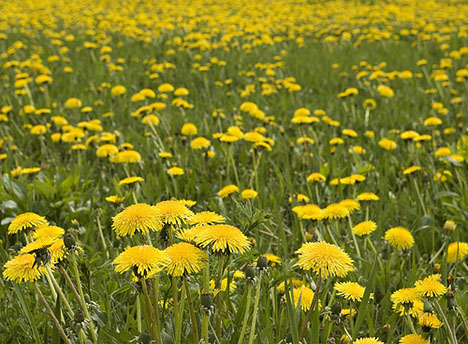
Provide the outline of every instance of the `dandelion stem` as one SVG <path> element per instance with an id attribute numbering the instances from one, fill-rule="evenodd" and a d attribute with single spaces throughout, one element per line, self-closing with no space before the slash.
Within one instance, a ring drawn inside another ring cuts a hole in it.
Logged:
<path id="1" fill-rule="evenodd" d="M 249 283 L 247 287 L 247 294 L 246 307 L 245 309 L 243 323 L 238 342 L 238 344 L 242 344 L 244 340 L 244 336 L 246 329 L 249 316 L 249 313 L 251 302 L 252 287 L 250 283 Z"/>
<path id="2" fill-rule="evenodd" d="M 66 307 L 71 317 L 73 318 L 74 314 L 74 313 L 67 299 L 58 283 L 53 275 L 51 270 L 47 263 L 46 266 L 45 264 L 48 274 L 49 275 L 50 275 L 52 281 L 59 295 Z"/>
<path id="3" fill-rule="evenodd" d="M 184 284 L 186 292 L 188 305 L 189 305 L 190 316 L 191 318 L 192 329 L 194 337 L 194 343 L 198 343 L 199 342 L 199 338 L 197 322 L 191 297 L 190 291 L 186 276 L 184 276 Z"/>
<path id="4" fill-rule="evenodd" d="M 109 260 L 109 253 L 107 249 L 107 245 L 104 237 L 100 220 L 99 216 L 96 217 L 96 218 L 98 230 L 100 237 L 102 243 L 103 249 L 106 253 L 106 256 Z"/>
<path id="5" fill-rule="evenodd" d="M 75 298 L 78 303 L 81 304 L 81 300 L 79 295 L 73 283 L 65 269 L 64 270 L 62 266 L 59 266 L 59 271 L 62 275 L 72 291 Z"/>
<path id="6" fill-rule="evenodd" d="M 206 261 L 206 266 L 204 270 L 203 283 L 203 293 L 208 293 L 210 292 L 209 287 L 210 274 L 209 255 Z M 204 312 L 202 319 L 202 336 L 204 339 L 204 344 L 208 344 L 209 342 L 208 332 L 209 328 L 209 314 L 205 313 Z"/>
<path id="7" fill-rule="evenodd" d="M 137 329 L 140 334 L 142 331 L 141 314 L 141 302 L 140 295 L 137 295 L 136 304 L 137 310 L 136 308 L 137 313 L 136 315 L 137 325 Z"/>
<path id="8" fill-rule="evenodd" d="M 449 322 L 448 321 L 446 316 L 443 310 L 440 305 L 439 301 L 436 299 L 435 298 L 434 303 L 439 314 L 442 318 L 445 324 L 450 336 L 450 342 L 453 344 L 458 344 L 458 342 L 455 334 Z"/>
<path id="9" fill-rule="evenodd" d="M 262 274 L 262 270 L 259 274 L 257 283 L 256 288 L 256 292 L 254 304 L 254 312 L 252 316 L 251 329 L 250 328 L 249 344 L 252 344 L 254 340 L 257 318 L 259 301 L 260 297 L 261 284 Z"/>
<path id="10" fill-rule="evenodd" d="M 348 215 L 348 220 L 352 236 L 356 249 L 356 252 L 359 258 L 361 258 L 361 255 L 359 246 L 355 235 L 353 230 L 353 226 L 351 221 L 351 217 L 349 216 Z"/>
<path id="11" fill-rule="evenodd" d="M 80 276 L 76 260 L 74 254 L 71 254 L 70 257 L 75 275 L 76 281 L 77 286 L 80 297 L 81 302 L 81 306 L 85 315 L 86 319 L 90 320 L 89 321 L 89 328 L 94 343 L 97 343 L 97 338 L 93 322 L 88 311 L 84 295 L 81 284 Z"/>
<path id="12" fill-rule="evenodd" d="M 48 303 L 37 284 L 33 283 L 40 300 L 46 309 L 47 312 L 51 318 L 61 337 L 66 344 L 71 344 L 71 343 L 64 331 L 63 327 L 61 326 L 59 322 Z"/>
<path id="13" fill-rule="evenodd" d="M 427 213 L 427 211 L 425 206 L 417 183 L 416 178 L 413 178 L 413 181 L 416 191 L 420 204 L 423 210 L 425 216 Z"/>
<path id="14" fill-rule="evenodd" d="M 315 290 L 314 292 L 314 296 L 309 310 L 303 325 L 299 336 L 299 340 L 302 340 L 306 332 L 307 328 L 307 326 L 315 310 L 315 307 L 317 303 L 322 279 L 322 275 L 318 275 L 317 285 Z"/>
<path id="15" fill-rule="evenodd" d="M 159 289 L 160 277 L 159 272 L 157 272 L 154 280 L 153 291 L 153 300 L 154 304 L 153 305 L 154 309 L 155 321 L 155 326 L 156 338 L 155 338 L 158 344 L 162 343 L 160 324 L 159 305 Z"/>
<path id="16" fill-rule="evenodd" d="M 406 319 L 409 326 L 413 334 L 417 334 L 417 332 L 415 328 L 412 320 L 409 314 L 406 314 Z"/>
<path id="17" fill-rule="evenodd" d="M 172 280 L 173 298 L 173 305 L 174 323 L 175 327 L 174 325 L 175 344 L 179 344 L 180 342 L 180 335 L 177 330 L 179 330 L 177 325 L 179 322 L 179 312 L 178 297 L 178 293 L 177 282 L 175 276 L 172 276 Z"/>
<path id="18" fill-rule="evenodd" d="M 224 258 L 223 254 L 219 256 L 218 267 L 218 273 L 217 277 L 216 286 L 214 286 L 218 289 L 218 293 L 216 297 L 216 334 L 218 338 L 221 338 L 222 324 L 222 300 L 221 289 L 223 273 Z"/>
<path id="19" fill-rule="evenodd" d="M 142 279 L 141 282 L 143 293 L 145 300 L 146 307 L 148 319 L 148 323 L 151 334 L 154 339 L 156 335 L 154 328 L 154 320 L 152 307 L 148 292 L 147 283 L 146 284 L 146 279 Z"/>

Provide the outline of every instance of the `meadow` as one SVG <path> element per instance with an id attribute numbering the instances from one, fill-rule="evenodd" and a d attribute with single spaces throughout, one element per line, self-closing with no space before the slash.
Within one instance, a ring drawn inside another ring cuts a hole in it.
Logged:
<path id="1" fill-rule="evenodd" d="M 435 1 L 399 0 L 378 1 L 310 0 L 172 0 L 79 0 L 75 1 L 29 0 L 0 2 L 0 343 L 159 343 L 226 343 L 468 344 L 468 171 L 468 2 L 460 0 Z"/>

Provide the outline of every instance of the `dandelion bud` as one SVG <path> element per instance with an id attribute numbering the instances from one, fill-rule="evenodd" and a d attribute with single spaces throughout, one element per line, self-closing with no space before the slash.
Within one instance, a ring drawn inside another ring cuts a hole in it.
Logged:
<path id="1" fill-rule="evenodd" d="M 83 310 L 79 309 L 75 311 L 74 316 L 74 322 L 79 324 L 80 323 L 84 322 L 85 318 Z"/>
<path id="2" fill-rule="evenodd" d="M 429 301 L 425 300 L 427 301 L 424 301 L 424 310 L 423 308 L 424 313 L 431 313 L 433 309 L 432 305 Z"/>
<path id="3" fill-rule="evenodd" d="M 205 293 L 200 296 L 202 310 L 206 313 L 210 314 L 214 309 L 213 298 L 212 294 L 210 293 Z"/>
<path id="4" fill-rule="evenodd" d="M 331 310 L 332 314 L 337 315 L 339 315 L 340 314 L 342 309 L 342 305 L 338 302 L 336 302 L 331 306 Z"/>
<path id="5" fill-rule="evenodd" d="M 148 330 L 144 330 L 139 336 L 137 340 L 137 343 L 140 344 L 150 344 L 152 339 L 150 334 Z"/>
<path id="6" fill-rule="evenodd" d="M 254 270 L 253 266 L 249 265 L 245 270 L 245 278 L 249 281 L 253 281 L 255 279 L 256 273 L 255 268 Z"/>
<path id="7" fill-rule="evenodd" d="M 68 233 L 63 237 L 65 247 L 70 250 L 74 248 L 76 244 L 76 242 L 73 236 L 69 233 Z"/>
<path id="8" fill-rule="evenodd" d="M 343 344 L 350 344 L 352 343 L 351 340 L 348 335 L 344 334 L 343 334 L 340 340 L 340 343 Z"/>
<path id="9" fill-rule="evenodd" d="M 435 274 L 439 273 L 441 268 L 440 264 L 436 263 L 438 264 L 434 264 L 433 269 L 433 273 Z"/>
<path id="10" fill-rule="evenodd" d="M 450 220 L 448 220 L 444 223 L 444 227 L 443 227 L 446 232 L 451 232 L 455 231 L 456 227 L 457 226 L 455 222 Z"/>
<path id="11" fill-rule="evenodd" d="M 267 257 L 263 256 L 260 256 L 257 261 L 257 266 L 255 267 L 261 271 L 266 271 L 268 268 L 268 261 Z"/>

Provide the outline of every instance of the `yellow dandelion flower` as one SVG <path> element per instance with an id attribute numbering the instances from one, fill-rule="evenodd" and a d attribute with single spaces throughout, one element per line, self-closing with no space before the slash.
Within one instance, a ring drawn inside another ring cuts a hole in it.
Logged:
<path id="1" fill-rule="evenodd" d="M 128 235 L 133 236 L 135 232 L 148 233 L 150 230 L 157 231 L 161 230 L 163 226 L 159 213 L 155 207 L 145 204 L 135 204 L 128 207 L 114 217 L 112 227 L 117 233 L 120 236 L 124 236 Z"/>
<path id="2" fill-rule="evenodd" d="M 348 300 L 356 301 L 360 302 L 361 301 L 364 294 L 365 288 L 355 282 L 336 282 L 334 288 L 337 292 L 337 294 L 343 297 Z"/>
<path id="3" fill-rule="evenodd" d="M 403 171 L 404 176 L 405 175 L 408 175 L 421 170 L 422 168 L 419 166 L 412 166 L 408 168 Z"/>
<path id="4" fill-rule="evenodd" d="M 418 321 L 419 325 L 424 328 L 429 329 L 437 329 L 443 326 L 443 323 L 439 320 L 435 314 L 429 313 L 423 313 L 423 314 L 419 316 Z"/>
<path id="5" fill-rule="evenodd" d="M 381 96 L 388 98 L 390 98 L 394 96 L 394 92 L 390 87 L 383 85 L 379 85 L 377 88 L 377 90 Z"/>
<path id="6" fill-rule="evenodd" d="M 35 262 L 35 256 L 31 254 L 21 254 L 12 259 L 5 263 L 4 267 L 3 276 L 6 280 L 12 280 L 17 283 L 21 283 L 23 281 L 29 282 L 33 282 L 40 278 L 40 276 L 46 272 L 45 268 L 37 266 Z"/>
<path id="7" fill-rule="evenodd" d="M 369 192 L 366 192 L 359 194 L 356 199 L 359 201 L 377 201 L 380 199 L 376 194 Z"/>
<path id="8" fill-rule="evenodd" d="M 447 292 L 447 288 L 440 282 L 441 274 L 433 274 L 421 280 L 416 281 L 414 285 L 416 292 L 422 297 L 427 297 L 429 298 L 434 297 L 438 297 L 443 295 Z"/>
<path id="9" fill-rule="evenodd" d="M 233 226 L 224 224 L 217 224 L 215 225 L 199 227 L 200 231 L 195 238 L 195 242 L 202 247 L 210 246 L 213 252 L 232 253 L 238 253 L 242 254 L 250 249 L 251 244 L 247 237 L 237 228 Z"/>
<path id="10" fill-rule="evenodd" d="M 244 199 L 252 199 L 256 197 L 257 197 L 258 193 L 255 190 L 251 189 L 246 189 L 241 192 L 241 197 Z"/>
<path id="11" fill-rule="evenodd" d="M 131 184 L 139 182 L 143 182 L 145 180 L 141 177 L 137 176 L 133 176 L 125 178 L 121 180 L 120 180 L 118 184 L 119 186 Z"/>
<path id="12" fill-rule="evenodd" d="M 311 173 L 307 178 L 307 182 L 324 182 L 326 181 L 326 177 L 320 173 L 314 172 L 316 173 Z"/>
<path id="13" fill-rule="evenodd" d="M 381 341 L 377 339 L 379 338 L 371 337 L 367 337 L 365 338 L 361 338 L 354 341 L 353 344 L 385 344 Z"/>
<path id="14" fill-rule="evenodd" d="M 455 263 L 456 261 L 463 260 L 468 254 L 468 243 L 464 242 L 454 242 L 450 244 L 449 244 L 447 252 L 447 262 L 450 263 Z"/>
<path id="15" fill-rule="evenodd" d="M 198 131 L 197 127 L 192 123 L 186 123 L 182 126 L 181 133 L 182 135 L 189 136 L 197 135 Z"/>
<path id="16" fill-rule="evenodd" d="M 147 277 L 149 273 L 155 273 L 160 271 L 171 262 L 169 255 L 165 252 L 148 245 L 143 245 L 141 246 L 127 247 L 113 262 L 116 271 L 122 273 L 130 269 L 139 277 Z"/>
<path id="17" fill-rule="evenodd" d="M 347 273 L 353 270 L 352 259 L 342 249 L 335 245 L 324 242 L 315 242 L 303 244 L 301 248 L 296 251 L 299 256 L 299 261 L 294 265 L 298 266 L 304 270 L 312 270 L 317 274 L 324 278 L 331 276 L 345 277 Z"/>
<path id="18" fill-rule="evenodd" d="M 397 148 L 397 144 L 394 141 L 387 138 L 384 138 L 380 140 L 378 144 L 379 144 L 380 147 L 386 150 L 393 150 Z"/>
<path id="19" fill-rule="evenodd" d="M 313 299 L 314 295 L 314 291 L 310 288 L 305 286 L 301 286 L 298 288 L 293 289 L 293 298 L 296 309 L 300 300 L 300 305 L 302 310 L 306 312 L 310 309 Z"/>
<path id="20" fill-rule="evenodd" d="M 322 215 L 324 219 L 332 220 L 337 219 L 339 219 L 350 216 L 350 211 L 345 207 L 341 204 L 335 203 L 336 204 L 331 204 L 326 207 L 323 211 Z"/>
<path id="21" fill-rule="evenodd" d="M 23 253 L 34 253 L 38 251 L 39 250 L 47 248 L 52 245 L 56 240 L 57 242 L 57 238 L 53 237 L 43 237 L 33 241 L 22 248 L 20 252 Z"/>
<path id="22" fill-rule="evenodd" d="M 43 226 L 38 227 L 32 235 L 34 239 L 37 239 L 47 237 L 59 238 L 65 234 L 65 230 L 63 228 L 56 226 L 47 225 L 43 225 Z"/>
<path id="23" fill-rule="evenodd" d="M 299 218 L 304 219 L 321 220 L 324 218 L 324 212 L 318 205 L 312 204 L 307 204 L 305 205 L 297 206 L 291 209 L 298 215 Z"/>
<path id="24" fill-rule="evenodd" d="M 218 192 L 218 196 L 222 198 L 224 198 L 235 192 L 239 192 L 239 188 L 235 185 L 231 184 L 233 185 L 228 185 L 223 188 Z"/>
<path id="25" fill-rule="evenodd" d="M 375 222 L 371 221 L 365 221 L 355 225 L 352 229 L 353 233 L 356 235 L 360 236 L 367 235 L 373 232 L 377 229 L 377 225 Z"/>
<path id="26" fill-rule="evenodd" d="M 125 151 L 121 151 L 111 158 L 111 162 L 116 163 L 136 163 L 140 161 L 141 159 L 141 155 L 137 151 L 131 150 L 127 150 Z"/>
<path id="27" fill-rule="evenodd" d="M 176 276 L 182 276 L 188 274 L 196 273 L 200 271 L 204 266 L 204 261 L 207 257 L 206 253 L 201 250 L 193 245 L 189 243 L 182 242 L 182 243 L 173 244 L 164 251 L 170 256 L 170 261 L 165 269 L 169 275 Z"/>
<path id="28" fill-rule="evenodd" d="M 48 221 L 42 216 L 36 214 L 32 212 L 26 212 L 15 217 L 8 227 L 8 234 L 13 234 L 17 233 L 26 229 L 38 227 L 44 225 L 48 225 Z"/>
<path id="29" fill-rule="evenodd" d="M 213 296 L 216 296 L 221 290 L 221 292 L 225 292 L 227 290 L 228 282 L 228 278 L 224 278 L 221 282 L 221 287 L 220 289 L 216 288 L 215 282 L 214 280 L 210 280 L 209 285 L 211 292 L 212 290 Z M 229 284 L 229 291 L 231 292 L 235 291 L 235 290 L 237 286 L 235 280 L 232 280 L 232 278 Z"/>
<path id="30" fill-rule="evenodd" d="M 175 200 L 169 200 L 167 201 L 162 201 L 156 204 L 155 208 L 162 222 L 167 225 L 171 225 L 179 227 L 182 223 L 186 223 L 193 215 L 193 212 L 185 205 L 183 201 Z"/>
<path id="31" fill-rule="evenodd" d="M 414 239 L 412 235 L 409 230 L 403 227 L 394 227 L 386 231 L 385 236 L 385 240 L 392 246 L 403 250 L 411 248 L 414 244 Z"/>
<path id="32" fill-rule="evenodd" d="M 344 207 L 350 212 L 358 210 L 360 210 L 361 207 L 358 201 L 351 199 L 345 199 L 341 201 L 340 200 L 339 204 Z"/>
<path id="33" fill-rule="evenodd" d="M 210 147 L 211 141 L 203 137 L 197 137 L 191 141 L 190 145 L 192 149 L 202 149 Z"/>
<path id="34" fill-rule="evenodd" d="M 226 220 L 223 216 L 218 214 L 214 212 L 207 211 L 203 211 L 195 214 L 188 220 L 188 224 L 195 225 L 204 225 L 220 223 L 224 223 Z"/>
<path id="35" fill-rule="evenodd" d="M 417 293 L 416 288 L 402 288 L 392 293 L 390 298 L 393 304 L 409 304 L 414 302 L 415 301 L 419 301 L 421 298 L 419 294 Z"/>
<path id="36" fill-rule="evenodd" d="M 120 197 L 117 195 L 110 195 L 112 196 L 107 196 L 105 199 L 106 201 L 117 204 L 122 202 L 125 198 L 126 197 Z"/>
<path id="37" fill-rule="evenodd" d="M 178 167 L 173 167 L 166 171 L 170 175 L 178 176 L 176 175 L 182 175 L 184 174 L 184 170 L 182 168 Z"/>
<path id="38" fill-rule="evenodd" d="M 63 260 L 67 252 L 66 248 L 64 244 L 64 239 L 60 239 L 56 241 L 48 248 L 48 250 L 50 254 L 51 264 L 54 264 L 58 262 Z"/>
<path id="39" fill-rule="evenodd" d="M 422 337 L 421 335 L 417 334 L 409 334 L 411 335 L 407 335 L 401 338 L 399 342 L 401 344 L 429 344 L 429 341 Z"/>

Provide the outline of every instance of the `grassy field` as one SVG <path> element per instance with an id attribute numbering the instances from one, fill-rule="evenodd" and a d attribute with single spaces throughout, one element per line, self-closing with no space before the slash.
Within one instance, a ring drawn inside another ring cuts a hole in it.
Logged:
<path id="1" fill-rule="evenodd" d="M 397 0 L 382 1 L 246 0 L 222 1 L 80 0 L 76 1 L 32 0 L 0 3 L 0 273 L 0 343 L 251 343 L 468 344 L 468 181 L 467 174 L 468 144 L 468 2 L 459 0 L 437 1 Z"/>

